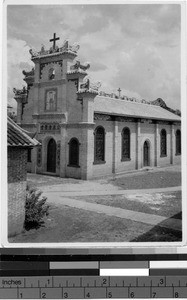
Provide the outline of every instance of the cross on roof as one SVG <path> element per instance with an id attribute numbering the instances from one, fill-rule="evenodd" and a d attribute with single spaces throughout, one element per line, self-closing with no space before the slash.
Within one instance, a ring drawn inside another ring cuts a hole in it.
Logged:
<path id="1" fill-rule="evenodd" d="M 56 41 L 60 39 L 59 37 L 56 37 L 56 33 L 54 33 L 53 38 L 48 41 L 53 42 L 53 49 L 57 48 L 56 47 Z"/>
<path id="2" fill-rule="evenodd" d="M 121 95 L 121 89 L 119 87 L 118 91 L 119 93 L 119 98 Z"/>

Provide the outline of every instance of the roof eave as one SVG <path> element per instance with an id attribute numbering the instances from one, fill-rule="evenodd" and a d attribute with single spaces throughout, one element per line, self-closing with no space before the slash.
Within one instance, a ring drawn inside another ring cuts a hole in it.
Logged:
<path id="1" fill-rule="evenodd" d="M 109 115 L 118 116 L 123 116 L 132 118 L 136 118 L 138 119 L 140 118 L 154 120 L 162 120 L 166 121 L 181 122 L 181 120 L 177 119 L 173 119 L 163 118 L 159 117 L 161 118 L 151 117 L 147 117 L 139 115 L 140 116 L 135 115 L 121 114 L 123 113 L 118 114 L 118 113 L 105 112 L 101 111 L 94 111 L 94 113 Z"/>

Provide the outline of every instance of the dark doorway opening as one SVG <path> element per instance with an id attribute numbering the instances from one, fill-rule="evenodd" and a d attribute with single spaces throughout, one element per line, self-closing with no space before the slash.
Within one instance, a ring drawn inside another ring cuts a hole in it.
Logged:
<path id="1" fill-rule="evenodd" d="M 50 172 L 55 173 L 56 171 L 56 143 L 54 139 L 50 139 L 48 143 L 47 150 L 47 172 Z"/>
<path id="2" fill-rule="evenodd" d="M 147 141 L 144 142 L 143 153 L 144 164 L 145 168 L 146 166 L 150 166 L 150 149 L 149 142 Z"/>

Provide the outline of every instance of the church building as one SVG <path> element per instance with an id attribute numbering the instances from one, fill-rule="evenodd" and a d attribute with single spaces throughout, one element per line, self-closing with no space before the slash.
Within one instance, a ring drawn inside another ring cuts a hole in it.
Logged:
<path id="1" fill-rule="evenodd" d="M 30 72 L 23 71 L 24 77 L 27 87 L 20 90 L 14 88 L 15 98 L 17 105 L 17 122 L 23 129 L 36 134 L 35 137 L 42 145 L 31 150 L 28 156 L 28 171 L 43 174 L 55 175 L 62 177 L 70 177 L 84 180 L 109 175 L 121 173 L 146 167 L 155 167 L 179 164 L 181 159 L 181 120 L 180 116 L 168 110 L 164 100 L 150 102 L 122 96 L 120 88 L 117 94 L 108 94 L 99 90 L 101 83 L 92 83 L 87 74 L 90 64 L 82 64 L 79 60 L 75 60 L 79 48 L 78 44 L 70 45 L 67 40 L 59 47 L 55 44 L 58 39 L 54 33 L 53 45 L 48 51 L 42 46 L 40 52 L 30 49 L 31 59 L 35 66 Z"/>

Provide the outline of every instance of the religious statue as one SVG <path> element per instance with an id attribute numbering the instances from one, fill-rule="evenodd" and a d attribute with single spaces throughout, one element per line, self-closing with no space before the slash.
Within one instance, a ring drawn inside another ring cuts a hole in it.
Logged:
<path id="1" fill-rule="evenodd" d="M 56 91 L 52 90 L 53 91 L 48 91 L 46 95 L 46 103 L 45 107 L 46 111 L 52 111 L 56 110 Z"/>

